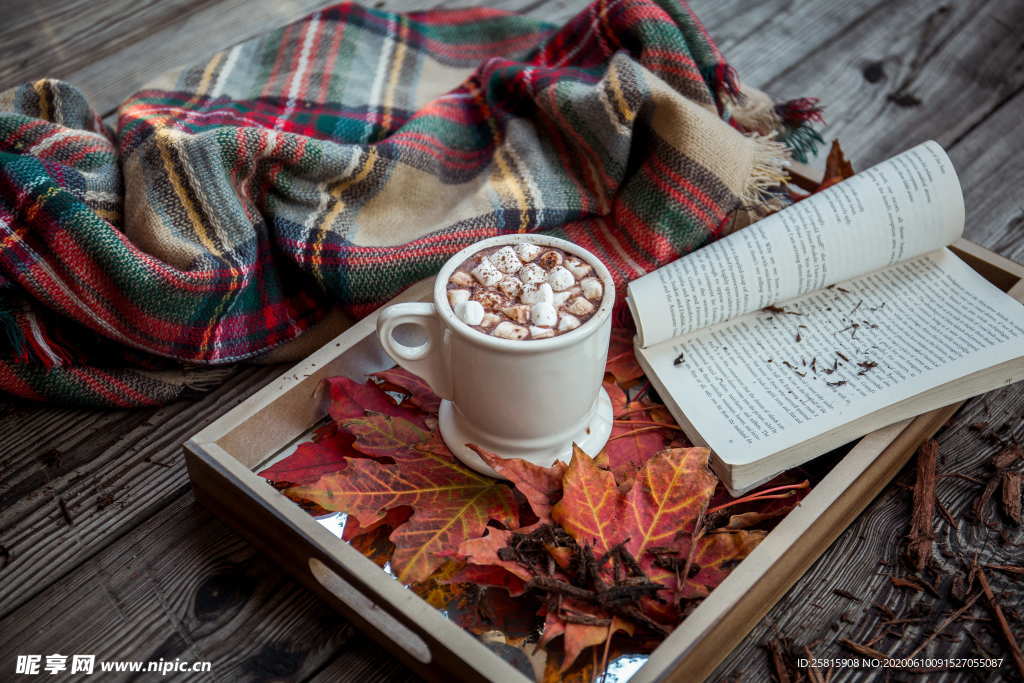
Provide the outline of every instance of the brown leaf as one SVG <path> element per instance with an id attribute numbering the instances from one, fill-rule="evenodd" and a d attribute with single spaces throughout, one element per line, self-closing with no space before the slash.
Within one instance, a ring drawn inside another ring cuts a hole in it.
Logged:
<path id="1" fill-rule="evenodd" d="M 823 179 L 816 191 L 820 192 L 822 190 L 854 175 L 854 170 L 851 163 L 847 160 L 842 150 L 838 140 L 833 140 L 830 151 L 827 157 Z"/>

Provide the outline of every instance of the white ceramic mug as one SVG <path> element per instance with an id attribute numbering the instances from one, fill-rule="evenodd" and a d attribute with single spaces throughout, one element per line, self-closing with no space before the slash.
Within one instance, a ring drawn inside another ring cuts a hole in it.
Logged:
<path id="1" fill-rule="evenodd" d="M 435 283 L 432 303 L 398 303 L 381 310 L 376 327 L 382 347 L 401 366 L 424 379 L 442 400 L 438 423 L 445 443 L 460 460 L 477 471 L 493 476 L 498 476 L 467 444 L 473 444 L 504 457 L 521 458 L 542 466 L 569 459 L 573 442 L 593 457 L 604 447 L 612 428 L 611 404 L 602 386 L 611 329 L 611 312 L 615 296 L 614 284 L 606 267 L 594 255 L 569 241 L 540 235 L 516 234 L 483 239 L 456 254 L 441 268 Z M 447 298 L 447 283 L 452 273 L 463 261 L 485 249 L 525 241 L 544 247 L 557 247 L 588 262 L 603 283 L 604 293 L 600 306 L 591 318 L 572 331 L 542 340 L 509 340 L 491 336 L 470 327 L 454 315 Z M 395 338 L 396 331 L 403 337 L 415 337 L 418 343 L 412 347 Z"/>

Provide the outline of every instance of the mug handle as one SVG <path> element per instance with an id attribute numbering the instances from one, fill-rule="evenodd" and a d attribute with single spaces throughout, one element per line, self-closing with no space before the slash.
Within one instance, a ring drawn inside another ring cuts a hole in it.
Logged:
<path id="1" fill-rule="evenodd" d="M 434 303 L 426 302 L 407 302 L 388 306 L 380 312 L 377 322 L 377 332 L 380 343 L 389 356 L 402 367 L 425 380 L 438 397 L 451 399 L 451 385 L 444 339 L 444 331 Z M 420 328 L 426 336 L 426 342 L 417 346 L 408 346 L 394 339 L 393 332 L 396 327 L 404 324 L 410 324 Z"/>

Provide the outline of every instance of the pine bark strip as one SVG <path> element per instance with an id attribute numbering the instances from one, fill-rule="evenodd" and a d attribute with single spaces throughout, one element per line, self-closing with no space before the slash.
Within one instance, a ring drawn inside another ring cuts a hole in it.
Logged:
<path id="1" fill-rule="evenodd" d="M 918 451 L 916 462 L 917 477 L 914 488 L 911 530 L 908 539 L 907 556 L 911 566 L 918 572 L 923 571 L 931 557 L 933 538 L 933 522 L 935 507 L 936 462 L 939 450 L 938 442 L 934 440 L 927 440 Z"/>

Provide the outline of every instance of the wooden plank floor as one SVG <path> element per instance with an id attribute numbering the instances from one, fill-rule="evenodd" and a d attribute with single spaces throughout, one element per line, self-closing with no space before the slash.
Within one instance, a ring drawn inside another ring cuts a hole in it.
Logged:
<path id="1" fill-rule="evenodd" d="M 226 384 L 201 400 L 138 411 L 97 411 L 42 407 L 0 398 L 0 671 L 8 672 L 17 653 L 95 653 L 102 659 L 212 659 L 214 680 L 406 681 L 411 675 L 193 501 L 180 452 L 182 441 L 277 375 L 281 368 L 240 367 Z M 763 0 L 693 0 L 691 4 L 745 80 L 781 98 L 815 94 L 827 104 L 827 137 L 839 137 L 856 167 L 863 168 L 929 137 L 950 149 L 967 195 L 967 237 L 1011 258 L 1024 262 L 1024 62 L 1024 4 L 1016 0 Z M 31 3 L 0 0 L 0 88 L 43 76 L 62 77 L 84 88 L 102 112 L 112 113 L 122 98 L 160 71 L 188 62 L 307 13 L 323 0 L 169 0 L 162 2 L 43 0 Z M 881 617 L 871 602 L 922 610 L 923 621 L 908 632 L 907 643 L 923 639 L 940 615 L 921 594 L 899 592 L 882 573 L 897 560 L 898 539 L 908 528 L 909 495 L 897 482 L 880 495 L 723 663 L 714 677 L 769 680 L 771 668 L 762 644 L 783 635 L 823 656 L 847 656 L 837 639 L 864 640 Z M 940 434 L 943 471 L 976 475 L 994 450 L 966 426 L 982 419 L 1024 439 L 1024 386 L 1017 385 L 969 402 Z M 1001 534 L 965 523 L 956 528 L 940 520 L 937 526 L 939 548 L 981 553 L 988 563 L 1019 562 L 1024 532 Z M 936 639 L 922 655 L 941 656 L 1004 652 L 990 624 L 976 621 L 957 643 Z M 493 4 L 559 22 L 584 6 L 584 0 L 493 0 Z M 954 517 L 966 519 L 979 487 L 962 478 L 943 478 L 937 496 Z M 1024 610 L 1024 591 L 1002 575 L 991 578 L 1009 609 Z M 376 2 L 390 9 L 416 9 L 469 2 Z M 975 672 L 971 679 L 996 680 L 1011 673 Z M 934 672 L 929 680 L 959 679 L 958 673 Z M 837 589 L 863 597 L 859 603 L 842 597 Z M 847 670 L 833 680 L 856 678 Z"/>

